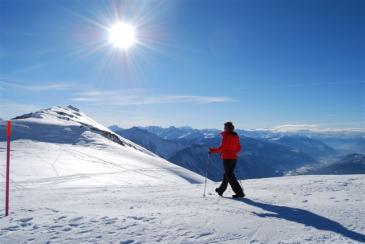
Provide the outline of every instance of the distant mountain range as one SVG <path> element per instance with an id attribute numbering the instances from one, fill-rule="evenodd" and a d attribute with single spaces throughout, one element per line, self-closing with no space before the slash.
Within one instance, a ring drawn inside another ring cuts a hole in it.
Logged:
<path id="1" fill-rule="evenodd" d="M 365 145 L 364 138 L 364 134 L 358 133 L 340 133 L 336 134 L 330 133 L 314 133 L 307 135 L 300 133 L 288 133 L 268 131 L 255 131 L 237 130 L 241 137 L 241 142 L 243 146 L 243 152 L 239 157 L 239 161 L 236 172 L 239 178 L 256 178 L 278 176 L 286 175 L 286 173 L 305 166 L 311 166 L 318 165 L 322 162 L 334 162 L 333 158 L 338 158 L 347 152 L 358 153 L 362 153 Z M 209 147 L 218 146 L 220 142 L 220 131 L 216 129 L 196 129 L 189 127 L 176 127 L 172 126 L 167 128 L 157 126 L 139 127 L 135 127 L 128 129 L 123 129 L 114 125 L 111 129 L 118 134 L 134 142 L 163 157 L 171 162 L 200 174 L 204 175 L 208 158 L 207 151 Z M 210 158 L 208 175 L 211 180 L 220 180 L 223 174 L 221 159 L 215 155 Z M 329 145 L 324 141 L 330 141 L 336 142 Z"/>
<path id="2" fill-rule="evenodd" d="M 243 146 L 243 152 L 239 157 L 236 173 L 239 178 L 255 178 L 279 176 L 284 175 L 286 171 L 299 167 L 303 165 L 312 164 L 316 163 L 316 160 L 308 155 L 291 149 L 291 148 L 275 143 L 268 141 L 245 137 L 241 137 L 241 143 Z M 218 146 L 220 142 L 220 137 L 216 137 L 203 140 L 200 144 L 194 144 L 178 152 L 168 160 L 178 165 L 189 169 L 200 174 L 203 174 L 205 170 L 207 159 L 207 151 L 209 147 Z M 221 180 L 223 172 L 221 160 L 218 155 L 212 155 L 210 159 L 210 164 L 208 176 L 213 180 Z"/>
<path id="3" fill-rule="evenodd" d="M 312 167 L 302 169 L 296 174 L 312 174 L 310 175 L 317 174 L 365 174 L 365 155 L 363 154 L 349 154 L 340 160 L 336 162 L 328 164 L 323 164 Z"/>
<path id="4" fill-rule="evenodd" d="M 333 148 L 329 146 L 325 143 L 317 139 L 314 139 L 307 136 L 298 135 L 294 135 L 290 136 L 286 135 L 281 137 L 275 138 L 270 138 L 269 140 L 289 147 L 299 151 L 307 154 L 319 160 L 320 159 L 324 157 L 333 155 L 337 154 L 337 151 Z"/>
<path id="5" fill-rule="evenodd" d="M 311 147 L 313 147 L 314 141 L 310 142 L 307 140 L 315 140 L 319 143 L 324 143 L 325 144 L 336 151 L 338 156 L 344 156 L 353 153 L 361 153 L 365 152 L 365 132 L 360 130 L 338 131 L 315 131 L 305 130 L 290 132 L 286 132 L 266 130 L 252 130 L 248 131 L 244 130 L 240 130 L 238 134 L 244 135 L 250 137 L 263 139 L 276 140 L 283 138 L 289 138 L 289 141 L 293 142 L 294 138 L 308 138 L 305 140 L 309 143 L 305 143 Z M 331 149 L 324 147 L 322 147 L 323 153 L 314 151 L 312 155 L 314 157 L 330 155 L 332 154 Z M 306 151 L 310 148 L 304 149 L 303 146 L 301 149 Z M 318 149 L 319 144 L 313 149 Z M 300 143 L 304 143 L 302 139 Z M 288 142 L 288 139 L 283 140 Z"/>
<path id="6" fill-rule="evenodd" d="M 114 127 L 114 132 L 136 143 L 137 144 L 142 146 L 152 152 L 166 159 L 170 158 L 174 155 L 179 151 L 187 147 L 175 141 L 169 140 L 164 139 L 159 136 L 148 131 L 137 127 L 133 127 L 129 129 L 122 129 Z"/>

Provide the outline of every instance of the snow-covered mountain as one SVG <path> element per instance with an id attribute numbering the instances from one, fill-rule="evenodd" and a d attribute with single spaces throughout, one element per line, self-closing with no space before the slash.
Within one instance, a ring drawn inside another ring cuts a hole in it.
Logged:
<path id="1" fill-rule="evenodd" d="M 13 119 L 11 174 L 14 186 L 32 184 L 52 186 L 57 185 L 69 186 L 100 185 L 150 185 L 188 182 L 193 183 L 202 182 L 202 177 L 190 171 L 170 163 L 144 148 L 116 134 L 107 128 L 101 125 L 74 107 L 70 106 L 64 108 L 58 106 L 19 116 Z M 0 137 L 0 153 L 5 152 L 5 137 Z M 5 135 L 5 122 L 0 124 L 0 134 Z M 0 161 L 0 166 L 4 168 L 4 161 Z"/>
<path id="2" fill-rule="evenodd" d="M 337 139 L 341 138 L 343 143 L 346 143 L 347 149 L 353 149 L 356 153 L 360 146 L 363 146 L 365 151 L 365 135 L 360 132 L 355 133 L 355 132 L 343 134 L 339 132 L 339 134 L 329 133 L 323 134 L 318 133 L 302 134 L 305 132 L 284 132 L 268 130 L 246 130 L 238 129 L 237 132 L 240 136 L 275 142 L 289 147 L 293 149 L 307 154 L 314 158 L 319 159 L 325 157 L 337 155 L 337 151 L 320 139 L 328 141 L 332 144 L 330 139 Z M 203 144 L 207 138 L 211 138 L 220 137 L 220 131 L 215 129 L 194 129 L 190 127 L 177 127 L 171 126 L 166 128 L 155 126 L 148 126 L 142 128 L 162 138 L 167 138 L 172 141 L 187 145 L 198 144 Z M 337 148 L 344 145 L 337 141 Z"/>
<path id="3" fill-rule="evenodd" d="M 193 135 L 195 132 L 196 131 L 192 128 L 188 126 L 182 127 L 178 127 L 172 126 L 165 128 L 157 126 L 148 126 L 142 128 L 164 139 L 171 140 L 173 140 L 179 138 L 183 138 L 187 136 Z"/>
<path id="4" fill-rule="evenodd" d="M 216 129 L 194 129 L 188 126 L 180 127 L 171 126 L 166 128 L 157 126 L 147 126 L 142 128 L 153 134 L 157 135 L 161 138 L 172 141 L 175 141 L 180 143 L 189 145 L 194 144 L 199 144 L 203 139 L 209 138 L 216 137 L 220 135 L 220 131 Z"/>

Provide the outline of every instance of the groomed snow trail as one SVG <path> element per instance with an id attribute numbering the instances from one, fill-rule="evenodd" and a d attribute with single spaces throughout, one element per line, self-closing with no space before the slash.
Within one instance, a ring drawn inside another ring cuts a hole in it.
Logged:
<path id="1" fill-rule="evenodd" d="M 221 198 L 212 193 L 208 194 L 206 198 L 202 197 L 203 184 L 183 184 L 151 186 L 121 187 L 116 186 L 90 187 L 56 187 L 51 189 L 39 186 L 31 187 L 31 182 L 24 186 L 13 187 L 10 217 L 0 216 L 0 243 L 183 243 L 358 243 L 365 242 L 365 202 L 363 192 L 365 188 L 365 175 L 348 175 L 346 176 L 301 176 L 251 180 L 243 181 L 248 197 L 246 200 L 233 200 L 229 198 Z M 207 192 L 213 192 L 216 184 L 210 182 Z M 5 192 L 0 192 L 2 201 Z M 228 192 L 224 195 L 229 196 L 232 192 Z"/>

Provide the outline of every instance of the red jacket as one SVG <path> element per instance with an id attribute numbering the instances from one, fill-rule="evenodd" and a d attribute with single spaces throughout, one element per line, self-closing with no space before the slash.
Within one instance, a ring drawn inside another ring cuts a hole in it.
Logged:
<path id="1" fill-rule="evenodd" d="M 210 152 L 215 153 L 220 153 L 222 159 L 237 159 L 237 154 L 241 149 L 240 140 L 238 134 L 235 132 L 223 132 L 221 133 L 222 137 L 222 140 L 221 145 L 217 148 L 210 148 Z"/>

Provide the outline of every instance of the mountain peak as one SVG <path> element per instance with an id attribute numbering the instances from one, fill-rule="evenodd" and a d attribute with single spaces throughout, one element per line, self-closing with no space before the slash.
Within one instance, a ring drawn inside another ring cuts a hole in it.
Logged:
<path id="1" fill-rule="evenodd" d="M 44 142 L 65 143 L 87 143 L 93 140 L 95 133 L 96 134 L 120 145 L 133 148 L 149 155 L 155 156 L 154 154 L 130 141 L 116 134 L 106 127 L 100 124 L 82 112 L 77 108 L 70 105 L 66 107 L 55 106 L 19 116 L 13 118 L 14 126 L 23 127 L 23 129 L 16 131 L 15 137 L 31 139 L 38 138 L 36 139 Z M 29 127 L 29 130 L 24 130 L 24 126 Z M 90 132 L 94 134 L 92 136 Z"/>
<path id="2" fill-rule="evenodd" d="M 81 111 L 77 108 L 71 105 L 69 105 L 66 107 L 77 112 Z"/>

